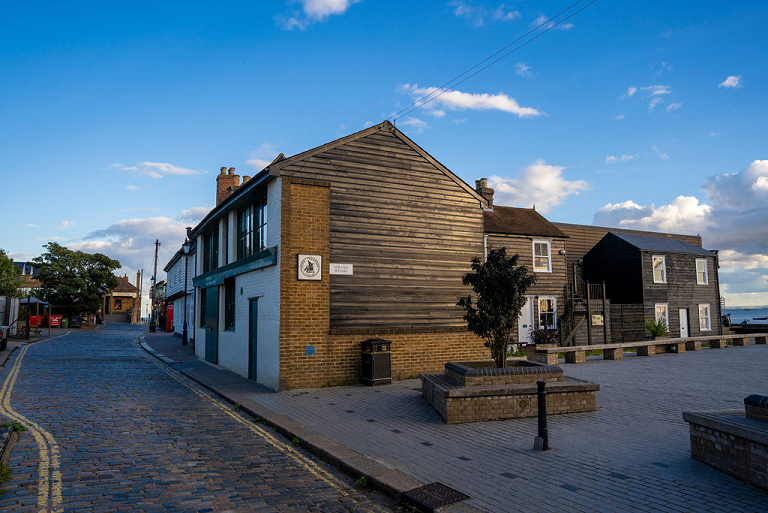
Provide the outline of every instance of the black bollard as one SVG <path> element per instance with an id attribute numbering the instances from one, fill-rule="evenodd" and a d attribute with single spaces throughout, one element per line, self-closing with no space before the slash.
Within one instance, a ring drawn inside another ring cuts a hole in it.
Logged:
<path id="1" fill-rule="evenodd" d="M 548 443 L 547 411 L 546 408 L 546 382 L 542 380 L 537 380 L 537 387 L 538 411 L 538 435 L 535 441 L 534 448 L 540 450 L 545 451 L 550 449 Z"/>

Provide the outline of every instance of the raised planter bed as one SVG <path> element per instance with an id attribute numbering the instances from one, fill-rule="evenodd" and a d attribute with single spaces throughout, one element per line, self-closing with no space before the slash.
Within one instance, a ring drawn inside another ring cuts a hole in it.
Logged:
<path id="1" fill-rule="evenodd" d="M 528 361 L 511 361 L 506 368 L 494 368 L 492 362 L 477 362 L 447 363 L 445 374 L 424 374 L 420 375 L 423 396 L 448 424 L 533 417 L 538 415 L 537 380 L 547 381 L 547 411 L 551 414 L 559 414 L 592 411 L 596 410 L 596 391 L 600 389 L 598 384 L 564 376 L 560 367 Z"/>

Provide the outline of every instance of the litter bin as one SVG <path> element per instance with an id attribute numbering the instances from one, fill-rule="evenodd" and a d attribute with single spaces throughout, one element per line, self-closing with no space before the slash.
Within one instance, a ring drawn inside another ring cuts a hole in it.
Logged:
<path id="1" fill-rule="evenodd" d="M 69 326 L 72 328 L 81 328 L 82 326 L 82 318 L 78 317 L 74 317 L 70 318 Z"/>
<path id="2" fill-rule="evenodd" d="M 391 357 L 390 353 L 391 341 L 380 339 L 369 339 L 361 343 L 362 374 L 361 379 L 362 383 L 373 386 L 387 384 L 391 384 Z"/>
<path id="3" fill-rule="evenodd" d="M 68 318 L 65 317 L 61 319 L 61 327 L 64 329 L 68 329 L 69 327 L 69 318 Z"/>

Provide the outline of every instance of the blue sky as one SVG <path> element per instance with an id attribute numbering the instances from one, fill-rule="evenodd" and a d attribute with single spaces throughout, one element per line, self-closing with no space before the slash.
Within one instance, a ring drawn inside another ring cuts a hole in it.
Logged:
<path id="1" fill-rule="evenodd" d="M 65 3 L 3 4 L 0 19 L 0 169 L 2 184 L 0 246 L 18 260 L 38 256 L 51 239 L 73 248 L 103 252 L 120 260 L 129 276 L 138 268 L 151 271 L 154 239 L 161 239 L 160 268 L 183 242 L 185 226 L 194 226 L 214 204 L 216 174 L 220 166 L 234 166 L 240 175 L 253 175 L 280 152 L 291 155 L 378 123 L 516 39 L 566 7 L 570 2 L 430 2 L 306 0 L 289 2 Z M 729 305 L 768 305 L 768 159 L 766 131 L 768 78 L 768 6 L 763 2 L 624 2 L 600 0 L 527 45 L 427 105 L 397 120 L 397 126 L 467 183 L 484 176 L 497 191 L 496 204 L 537 207 L 549 220 L 701 234 L 706 248 L 721 250 L 723 291 Z M 590 3 L 585 0 L 556 21 Z"/>

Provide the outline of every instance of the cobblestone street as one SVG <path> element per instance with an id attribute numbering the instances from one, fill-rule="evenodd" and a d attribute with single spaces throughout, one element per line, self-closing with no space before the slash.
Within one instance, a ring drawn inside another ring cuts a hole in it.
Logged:
<path id="1" fill-rule="evenodd" d="M 375 492 L 354 489 L 350 478 L 308 454 L 224 403 L 144 352 L 136 342 L 143 327 L 112 324 L 93 331 L 80 330 L 15 351 L 0 372 L 3 389 L 1 416 L 17 418 L 28 427 L 13 450 L 9 463 L 14 473 L 0 500 L 0 511 L 264 511 L 287 510 L 333 511 L 392 511 L 392 500 Z"/>

